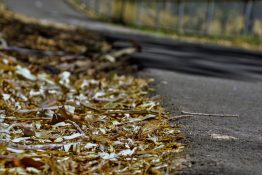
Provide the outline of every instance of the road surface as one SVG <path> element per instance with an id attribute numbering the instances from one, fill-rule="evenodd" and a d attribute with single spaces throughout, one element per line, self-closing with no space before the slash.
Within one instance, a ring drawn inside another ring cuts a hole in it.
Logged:
<path id="1" fill-rule="evenodd" d="M 194 112 L 239 114 L 240 118 L 197 117 L 184 119 L 179 121 L 184 132 L 188 139 L 186 142 L 187 146 L 185 151 L 188 155 L 188 160 L 191 166 L 187 163 L 181 174 L 218 174 L 257 175 L 262 174 L 262 74 L 262 55 L 261 53 L 234 48 L 226 48 L 213 45 L 196 44 L 145 35 L 139 32 L 124 28 L 91 20 L 74 10 L 63 0 L 3 0 L 10 9 L 18 13 L 42 19 L 46 19 L 81 26 L 90 30 L 94 30 L 105 36 L 108 40 L 118 41 L 116 45 L 121 47 L 127 44 L 130 40 L 139 44 L 142 48 L 142 52 L 137 54 L 132 57 L 133 61 L 145 67 L 139 74 L 142 76 L 147 76 L 155 78 L 155 83 L 156 93 L 164 96 L 164 105 L 172 112 L 176 112 L 182 110 Z"/>

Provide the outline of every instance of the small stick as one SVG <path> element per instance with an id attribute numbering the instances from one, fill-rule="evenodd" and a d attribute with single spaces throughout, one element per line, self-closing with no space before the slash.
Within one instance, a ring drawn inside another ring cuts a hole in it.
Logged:
<path id="1" fill-rule="evenodd" d="M 127 123 L 130 123 L 139 122 L 152 119 L 155 119 L 157 117 L 154 115 L 149 115 L 151 116 L 147 116 L 142 118 L 136 118 L 130 121 L 125 122 Z"/>
<path id="2" fill-rule="evenodd" d="M 130 55 L 136 52 L 138 50 L 136 48 L 132 47 L 128 48 L 126 48 L 121 50 L 115 51 L 109 54 L 113 57 L 116 58 L 122 57 L 124 55 Z"/>
<path id="3" fill-rule="evenodd" d="M 21 123 L 18 123 L 10 125 L 7 129 L 7 131 L 10 131 L 12 128 L 17 127 L 22 128 L 22 130 L 24 134 L 24 136 L 28 136 L 32 137 L 30 136 L 35 136 L 34 128 L 31 126 L 27 124 Z"/>
<path id="4" fill-rule="evenodd" d="M 1 38 L 0 39 L 0 49 L 4 49 L 8 48 L 8 45 L 5 39 Z"/>
<path id="5" fill-rule="evenodd" d="M 35 145 L 28 145 L 14 144 L 10 144 L 7 146 L 14 147 L 19 149 L 28 150 L 42 150 L 51 149 L 55 149 L 63 147 L 63 146 L 67 144 L 49 144 L 43 145 L 45 144 Z"/>
<path id="6" fill-rule="evenodd" d="M 122 109 L 124 110 L 118 109 L 114 110 L 101 110 L 102 114 L 154 114 L 156 115 L 160 113 L 156 111 L 144 110 L 130 110 Z"/>
<path id="7" fill-rule="evenodd" d="M 125 124 L 139 122 L 147 120 L 155 119 L 157 117 L 154 115 L 149 115 L 151 116 L 147 116 L 142 118 L 136 118 L 130 121 L 127 121 L 123 123 L 118 124 L 117 126 L 121 126 Z"/>
<path id="8" fill-rule="evenodd" d="M 0 143 L 7 144 L 7 147 L 16 148 L 14 149 L 29 150 L 40 150 L 55 149 L 60 148 L 68 144 L 78 144 L 82 142 L 74 142 L 68 143 L 52 144 L 45 144 L 29 145 L 25 145 L 12 143 L 8 143 L 8 141 L 1 141 L 0 139 Z"/>
<path id="9" fill-rule="evenodd" d="M 44 118 L 24 118 L 10 117 L 0 117 L 0 119 L 4 119 L 17 121 L 24 120 L 50 120 L 53 118 L 46 118 L 48 117 Z"/>
<path id="10" fill-rule="evenodd" d="M 63 51 L 48 51 L 32 49 L 25 48 L 14 46 L 7 46 L 0 38 L 0 41 L 2 41 L 2 44 L 0 46 L 0 50 L 16 52 L 23 54 L 33 55 L 40 56 L 63 56 L 70 55 L 68 54 Z M 74 56 L 73 54 L 72 56 Z"/>
<path id="11" fill-rule="evenodd" d="M 101 113 L 101 110 L 97 109 L 96 108 L 92 106 L 87 104 L 88 103 L 81 102 L 81 104 L 85 107 L 98 113 Z"/>
<path id="12" fill-rule="evenodd" d="M 75 127 L 78 131 L 79 133 L 80 131 L 80 135 L 81 134 L 86 137 L 86 136 L 85 132 L 81 129 L 79 125 L 73 121 L 69 120 L 65 120 L 64 122 L 69 123 Z"/>
<path id="13" fill-rule="evenodd" d="M 192 115 L 203 116 L 207 116 L 222 117 L 239 117 L 239 115 L 231 114 L 215 114 L 201 113 L 195 113 L 183 111 L 182 110 L 181 114 L 186 115 Z"/>
<path id="14" fill-rule="evenodd" d="M 130 55 L 138 51 L 137 50 L 137 49 L 133 47 L 129 47 L 131 48 L 125 48 L 120 50 L 114 51 L 108 54 L 104 55 L 103 55 L 99 58 L 103 59 L 104 58 L 109 58 L 109 60 L 112 60 L 110 61 L 115 62 L 115 59 L 126 55 Z"/>
<path id="15" fill-rule="evenodd" d="M 1 133 L 9 134 L 9 131 L 7 130 L 0 130 L 0 134 Z"/>
<path id="16" fill-rule="evenodd" d="M 178 116 L 171 117 L 167 120 L 171 121 L 175 121 L 186 118 L 190 117 L 194 117 L 194 115 L 180 115 Z"/>
<path id="17" fill-rule="evenodd" d="M 160 112 L 149 110 L 136 110 L 120 109 L 112 110 L 98 109 L 89 105 L 85 103 L 81 102 L 81 103 L 83 106 L 96 112 L 99 113 L 107 115 L 112 114 L 153 114 L 158 115 L 159 113 Z"/>
<path id="18" fill-rule="evenodd" d="M 28 125 L 29 124 L 20 123 L 16 123 L 11 125 L 7 128 L 7 131 L 9 131 L 15 127 L 18 127 L 24 129 L 29 129 L 27 130 L 33 129 L 32 126 Z"/>
<path id="19" fill-rule="evenodd" d="M 64 107 L 62 106 L 51 106 L 47 107 L 40 108 L 30 109 L 25 109 L 14 111 L 20 113 L 25 113 L 36 112 L 46 110 L 53 110 L 58 109 Z"/>

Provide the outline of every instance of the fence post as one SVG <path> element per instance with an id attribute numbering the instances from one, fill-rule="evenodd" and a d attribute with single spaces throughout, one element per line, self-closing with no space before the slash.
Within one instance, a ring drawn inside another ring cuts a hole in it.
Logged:
<path id="1" fill-rule="evenodd" d="M 206 22 L 205 33 L 208 34 L 209 34 L 210 25 L 213 19 L 214 9 L 214 0 L 208 0 L 207 11 Z"/>
<path id="2" fill-rule="evenodd" d="M 142 0 L 136 0 L 136 11 L 137 9 L 136 16 L 136 23 L 140 28 L 142 24 L 141 17 L 143 15 L 144 5 L 144 1 Z"/>
<path id="3" fill-rule="evenodd" d="M 111 19 L 112 15 L 112 0 L 107 0 L 107 18 L 110 19 Z"/>
<path id="4" fill-rule="evenodd" d="M 126 5 L 126 0 L 119 0 L 120 4 L 120 10 L 119 15 L 117 21 L 122 24 L 126 23 L 125 22 L 124 17 Z"/>
<path id="5" fill-rule="evenodd" d="M 245 1 L 244 14 L 244 33 L 247 34 L 251 32 L 253 27 L 253 13 L 254 1 L 252 0 L 247 0 Z"/>
<path id="6" fill-rule="evenodd" d="M 95 11 L 99 16 L 100 10 L 100 0 L 95 0 Z"/>
<path id="7" fill-rule="evenodd" d="M 183 2 L 180 0 L 178 2 L 178 18 L 179 16 L 178 21 L 178 32 L 181 32 L 182 34 L 183 30 L 184 16 L 184 2 Z"/>
<path id="8" fill-rule="evenodd" d="M 159 1 L 156 1 L 156 17 L 155 26 L 158 30 L 160 27 L 160 17 L 161 9 L 161 5 Z"/>
<path id="9" fill-rule="evenodd" d="M 88 0 L 81 0 L 81 4 L 84 5 L 85 9 L 87 6 L 87 2 L 86 1 Z"/>

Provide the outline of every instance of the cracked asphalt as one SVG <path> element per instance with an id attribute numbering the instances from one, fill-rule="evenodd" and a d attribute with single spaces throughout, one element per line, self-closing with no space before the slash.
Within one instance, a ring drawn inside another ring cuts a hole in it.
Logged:
<path id="1" fill-rule="evenodd" d="M 188 163 L 185 167 L 179 174 L 215 174 L 258 175 L 262 174 L 262 69 L 262 53 L 235 48 L 229 48 L 212 45 L 183 42 L 147 35 L 140 32 L 117 26 L 91 20 L 81 14 L 73 9 L 63 0 L 1 0 L 12 10 L 21 14 L 41 19 L 45 19 L 80 26 L 97 32 L 106 37 L 107 39 L 115 42 L 116 47 L 123 47 L 127 45 L 129 41 L 135 42 L 141 46 L 142 52 L 134 55 L 131 59 L 144 68 L 138 74 L 141 76 L 153 77 L 155 80 L 154 85 L 156 93 L 164 97 L 164 105 L 172 112 L 176 113 L 181 110 L 193 112 L 239 114 L 240 118 L 201 117 L 203 116 L 182 119 L 178 121 L 181 125 L 183 131 L 187 138 L 185 152 L 187 156 Z M 215 134 L 219 134 L 222 136 L 234 137 L 234 139 L 211 138 Z"/>

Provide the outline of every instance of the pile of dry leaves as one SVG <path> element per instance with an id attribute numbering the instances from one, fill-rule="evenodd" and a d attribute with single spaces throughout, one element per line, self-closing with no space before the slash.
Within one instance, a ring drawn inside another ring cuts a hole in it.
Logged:
<path id="1" fill-rule="evenodd" d="M 0 174 L 133 174 L 163 174 L 172 172 L 177 168 L 175 154 L 184 147 L 176 141 L 181 139 L 177 126 L 168 121 L 170 115 L 161 107 L 159 97 L 148 98 L 150 80 L 136 78 L 122 73 L 129 68 L 123 58 L 128 53 L 132 53 L 136 49 L 128 48 L 120 51 L 114 50 L 110 45 L 94 34 L 77 29 L 70 29 L 46 26 L 35 23 L 18 20 L 13 14 L 1 8 L 0 21 L 0 37 L 1 41 L 0 52 Z"/>

